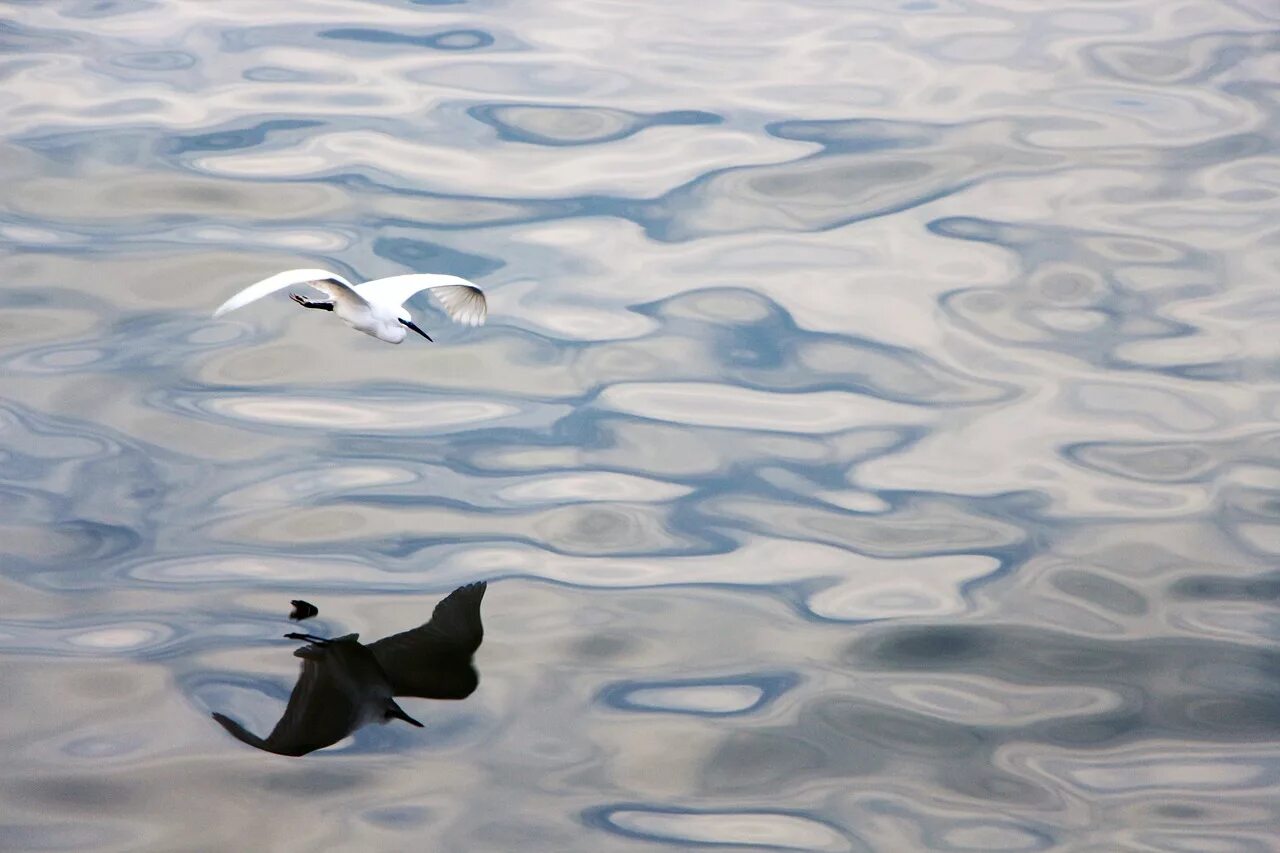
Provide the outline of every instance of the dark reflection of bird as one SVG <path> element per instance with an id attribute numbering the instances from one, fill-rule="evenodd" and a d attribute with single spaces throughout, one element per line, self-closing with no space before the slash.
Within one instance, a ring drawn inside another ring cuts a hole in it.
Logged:
<path id="1" fill-rule="evenodd" d="M 309 642 L 293 654 L 303 660 L 301 675 L 291 694 L 282 718 L 265 740 L 252 734 L 237 722 L 218 712 L 212 716 L 236 738 L 257 748 L 282 755 L 300 756 L 337 742 L 364 725 L 398 719 L 422 727 L 394 701 L 395 695 L 442 699 L 462 699 L 474 692 L 479 680 L 471 659 L 484 637 L 479 608 L 487 585 L 482 581 L 458 588 L 437 605 L 430 620 L 421 626 L 366 645 L 359 643 L 357 634 L 331 639 L 293 632 L 285 637 Z"/>

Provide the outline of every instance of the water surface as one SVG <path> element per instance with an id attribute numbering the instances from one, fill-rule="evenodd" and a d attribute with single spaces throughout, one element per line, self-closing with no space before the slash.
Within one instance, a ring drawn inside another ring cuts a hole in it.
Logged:
<path id="1" fill-rule="evenodd" d="M 55 0 L 0 9 L 0 543 L 0 847 L 8 850 L 369 849 L 619 851 L 656 849 L 1266 851 L 1275 843 L 1280 782 L 1280 653 L 1276 649 L 1280 540 L 1280 157 L 1277 146 L 1278 10 L 1268 2 L 1035 2 L 429 3 L 314 0 L 290 4 Z M 480 689 L 464 703 L 404 702 L 427 728 L 374 727 L 303 761 L 264 755 L 234 742 L 208 716 L 220 709 L 262 732 L 277 718 L 298 669 L 284 634 L 291 597 L 320 605 L 315 631 L 378 636 L 422 620 L 448 589 L 488 579 Z M 278 270 L 305 265 L 363 279 L 420 270 L 470 276 L 489 292 L 491 321 L 480 331 L 451 326 L 423 299 L 413 309 L 437 342 L 386 346 L 278 298 L 214 322 L 209 312 L 239 287 Z"/>

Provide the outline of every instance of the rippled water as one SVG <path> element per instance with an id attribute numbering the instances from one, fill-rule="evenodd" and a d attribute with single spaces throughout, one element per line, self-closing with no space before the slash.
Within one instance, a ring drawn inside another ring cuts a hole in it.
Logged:
<path id="1" fill-rule="evenodd" d="M 50 0 L 0 8 L 0 650 L 0 849 L 217 849 L 648 850 L 656 849 L 1245 851 L 1274 849 L 1280 781 L 1280 574 L 1280 154 L 1280 8 L 1268 0 L 789 2 L 171 2 Z M 404 702 L 428 727 L 372 726 L 333 750 L 294 761 L 239 745 L 208 718 L 222 709 L 262 731 L 276 718 L 297 671 L 285 617 L 292 596 L 321 606 L 316 628 L 377 637 L 420 621 L 447 589 L 488 578 L 480 689 L 464 703 Z M 479 331 L 450 326 L 422 300 L 414 310 L 438 342 L 386 346 L 278 298 L 215 322 L 210 310 L 249 281 L 294 266 L 325 266 L 355 279 L 426 270 L 473 277 L 490 293 L 491 323 Z"/>

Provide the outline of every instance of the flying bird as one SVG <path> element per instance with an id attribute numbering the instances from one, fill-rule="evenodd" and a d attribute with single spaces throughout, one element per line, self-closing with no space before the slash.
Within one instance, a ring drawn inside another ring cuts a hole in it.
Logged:
<path id="1" fill-rule="evenodd" d="M 487 316 L 487 304 L 483 292 L 474 284 L 460 277 L 441 274 L 411 274 L 388 277 L 353 285 L 339 275 L 320 269 L 297 269 L 279 273 L 246 287 L 223 303 L 213 314 L 216 318 L 282 289 L 294 286 L 307 286 L 329 298 L 322 300 L 310 300 L 296 293 L 289 294 L 294 302 L 306 308 L 331 311 L 351 327 L 388 343 L 400 344 L 411 329 L 431 342 L 431 337 L 414 323 L 411 315 L 403 306 L 406 301 L 423 290 L 429 290 L 453 322 L 470 326 L 482 326 Z"/>
<path id="2" fill-rule="evenodd" d="M 303 660 L 300 676 L 290 696 L 283 716 L 264 740 L 224 714 L 214 713 L 213 718 L 236 738 L 259 749 L 286 756 L 300 756 L 335 743 L 365 725 L 399 719 L 421 728 L 422 724 L 410 716 L 393 700 L 399 696 L 462 700 L 476 689 L 479 678 L 471 659 L 484 638 L 479 608 L 487 585 L 483 581 L 458 588 L 438 604 L 426 624 L 366 645 L 359 643 L 357 633 L 331 639 L 293 632 L 284 636 L 309 643 L 293 653 Z"/>

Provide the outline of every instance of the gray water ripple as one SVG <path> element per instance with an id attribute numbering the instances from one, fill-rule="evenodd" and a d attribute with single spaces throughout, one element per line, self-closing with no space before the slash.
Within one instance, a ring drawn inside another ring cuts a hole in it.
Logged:
<path id="1" fill-rule="evenodd" d="M 239 150 L 261 146 L 270 141 L 275 142 L 279 136 L 285 135 L 286 145 L 291 143 L 289 131 L 302 131 L 324 126 L 321 121 L 294 119 L 265 118 L 247 127 L 243 126 L 243 118 L 239 122 L 242 126 L 217 131 L 188 135 L 168 134 L 159 141 L 159 150 L 177 157 L 184 154 L 210 151 Z M 48 141 L 43 141 L 43 147 L 48 147 Z"/>
<path id="2" fill-rule="evenodd" d="M 913 158 L 904 157 L 902 141 L 891 151 L 826 152 L 781 165 L 740 167 L 708 174 L 652 203 L 637 217 L 653 239 L 682 241 L 753 230 L 822 231 L 907 210 L 939 200 L 982 180 L 1019 171 L 1052 168 L 1059 161 L 1042 154 L 990 150 L 987 143 L 978 142 L 972 147 L 945 144 L 938 129 L 921 128 L 929 142 Z"/>
<path id="3" fill-rule="evenodd" d="M 598 701 L 618 710 L 642 713 L 677 713 L 719 717 L 755 714 L 764 710 L 786 692 L 796 686 L 801 679 L 794 673 L 752 673 L 739 675 L 663 681 L 625 681 L 607 687 L 600 695 Z"/>
<path id="4" fill-rule="evenodd" d="M 795 723 L 758 728 L 727 741 L 709 767 L 708 784 L 720 790 L 767 790 L 771 783 L 768 768 L 786 768 L 785 775 L 832 779 L 867 774 L 900 779 L 915 775 L 909 768 L 929 769 L 940 750 L 951 756 L 943 775 L 932 780 L 966 798 L 991 799 L 1013 808 L 1044 807 L 1054 798 L 1042 785 L 1009 775 L 999 784 L 991 773 L 991 755 L 1005 746 L 1033 741 L 1111 749 L 1150 737 L 1156 746 L 1171 738 L 1238 743 L 1267 742 L 1275 736 L 1269 723 L 1276 700 L 1275 693 L 1253 693 L 1248 686 L 1256 682 L 1241 672 L 1230 688 L 1211 674 L 1253 665 L 1272 670 L 1276 664 L 1265 652 L 1222 644 L 1187 643 L 1180 647 L 1187 657 L 1171 671 L 1159 643 L 1122 643 L 1103 650 L 1092 644 L 1035 632 L 1018 634 L 1017 642 L 1006 642 L 1003 630 L 983 632 L 939 628 L 881 630 L 877 638 L 855 643 L 848 651 L 861 671 L 880 669 L 891 676 L 885 682 L 861 677 L 863 699 L 829 697 L 805 708 Z M 1026 710 L 1019 725 L 1009 713 L 984 715 L 989 724 L 977 724 L 977 692 L 984 683 L 1008 700 L 1021 700 Z M 1146 700 L 1153 693 L 1136 687 L 1133 678 L 1158 680 L 1173 676 L 1184 692 L 1151 706 Z M 916 677 L 902 672 L 920 671 L 919 698 L 933 697 L 935 704 L 907 712 L 901 704 Z M 1074 702 L 1065 702 L 1061 691 L 1066 683 L 1075 683 Z M 1028 705 L 1031 684 L 1044 692 L 1036 705 Z M 953 698 L 946 719 L 938 715 L 949 689 Z M 1091 687 L 1105 690 L 1092 703 L 1081 690 Z M 879 706 L 877 697 L 886 690 L 892 704 Z M 949 683 L 944 672 L 967 675 Z M 1210 716 L 1222 724 L 1206 729 Z"/>
<path id="5" fill-rule="evenodd" d="M 0 826 L 0 841 L 16 849 L 34 850 L 99 849 L 117 849 L 138 843 L 140 839 L 140 832 L 121 826 L 112 826 L 104 821 L 89 823 L 83 821 L 67 822 L 50 821 L 41 823 L 13 823 Z"/>
<path id="6" fill-rule="evenodd" d="M 1175 595 L 1191 599 L 1214 601 L 1250 601 L 1264 604 L 1280 600 L 1280 578 L 1272 572 L 1249 578 L 1220 577 L 1214 575 L 1185 577 L 1173 584 L 1170 591 Z"/>
<path id="7" fill-rule="evenodd" d="M 958 219 L 931 222 L 931 230 L 948 237 L 993 243 L 1016 253 L 1024 268 L 1017 286 L 963 289 L 946 295 L 941 304 L 958 323 L 1006 346 L 1035 347 L 1064 353 L 1110 368 L 1160 372 L 1180 376 L 1199 364 L 1143 364 L 1120 355 L 1136 343 L 1189 338 L 1200 331 L 1194 325 L 1169 319 L 1167 313 L 1179 301 L 1205 297 L 1218 289 L 1211 283 L 1212 269 L 1204 269 L 1204 284 L 1153 292 L 1124 284 L 1125 267 L 1146 272 L 1158 267 L 1201 268 L 1209 266 L 1183 245 L 1133 235 L 1065 232 L 1061 230 L 1040 233 L 1025 226 L 1007 228 L 998 223 Z"/>
<path id="8" fill-rule="evenodd" d="M 766 850 L 852 851 L 872 849 L 845 831 L 801 813 L 791 813 L 773 810 L 712 812 L 681 808 L 664 809 L 644 804 L 622 804 L 590 810 L 582 816 L 586 824 L 625 836 L 650 841 L 677 843 L 687 846 L 710 847 L 745 847 Z"/>
<path id="9" fill-rule="evenodd" d="M 491 33 L 480 30 L 446 30 L 424 35 L 412 35 L 393 31 L 361 28 L 341 28 L 320 31 L 316 35 L 320 38 L 360 42 L 379 45 L 402 45 L 428 49 L 452 51 L 481 49 L 494 46 L 497 40 Z M 498 49 L 512 49 L 517 45 L 509 43 Z"/>
<path id="10" fill-rule="evenodd" d="M 1093 442 L 1064 448 L 1064 454 L 1079 464 L 1101 472 L 1142 482 L 1176 483 L 1181 482 L 1208 482 L 1214 480 L 1226 465 L 1254 461 L 1264 464 L 1276 462 L 1275 458 L 1241 454 L 1245 442 L 1198 443 L 1174 442 Z"/>
<path id="11" fill-rule="evenodd" d="M 0 21 L 0 50 L 6 53 L 25 54 L 49 52 L 50 48 L 68 48 L 69 52 L 75 50 L 79 40 L 72 31 L 59 31 L 27 26 L 11 20 Z"/>
<path id="12" fill-rule="evenodd" d="M 688 110 L 641 114 L 612 109 L 546 104 L 483 104 L 468 109 L 469 116 L 494 128 L 500 139 L 542 145 L 558 146 L 571 145 L 596 145 L 627 138 L 649 127 L 668 125 L 718 124 L 724 121 L 722 117 L 707 112 Z"/>
<path id="13" fill-rule="evenodd" d="M 1275 50 L 1280 43 L 1274 33 L 1248 32 L 1199 33 L 1181 39 L 1137 43 L 1124 41 L 1091 45 L 1082 53 L 1099 71 L 1126 81 L 1154 84 L 1205 84 L 1216 80 L 1250 59 Z"/>

